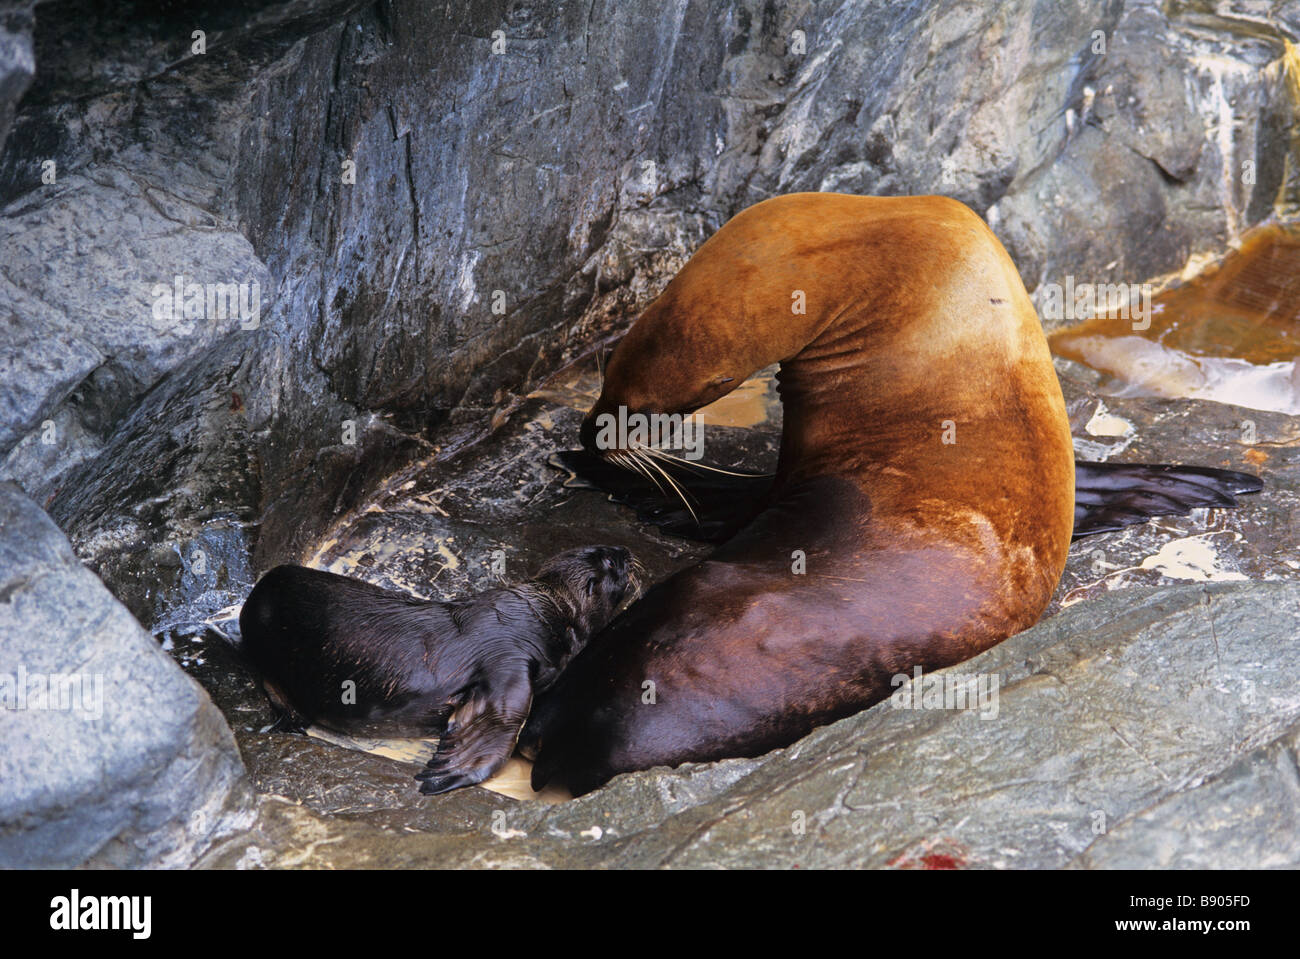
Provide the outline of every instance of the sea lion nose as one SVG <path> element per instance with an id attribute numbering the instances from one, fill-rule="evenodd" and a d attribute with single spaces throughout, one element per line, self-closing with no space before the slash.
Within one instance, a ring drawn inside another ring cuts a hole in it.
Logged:
<path id="1" fill-rule="evenodd" d="M 583 448 L 593 453 L 600 453 L 596 446 L 597 430 L 594 415 L 588 414 L 581 424 L 579 435 L 580 442 Z"/>
<path id="2" fill-rule="evenodd" d="M 584 417 L 578 434 L 582 446 L 591 453 L 606 454 L 619 447 L 625 439 L 623 426 L 613 429 L 609 428 L 626 421 L 627 407 L 609 401 L 602 394 Z"/>
<path id="3" fill-rule="evenodd" d="M 624 547 L 600 547 L 600 561 L 605 569 L 614 573 L 625 574 L 630 567 L 631 561 L 631 552 Z"/>

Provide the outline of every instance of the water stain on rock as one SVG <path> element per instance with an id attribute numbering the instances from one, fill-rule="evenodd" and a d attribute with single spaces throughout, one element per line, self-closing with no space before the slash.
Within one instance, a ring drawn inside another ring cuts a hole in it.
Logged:
<path id="1" fill-rule="evenodd" d="M 1297 414 L 1300 407 L 1300 224 L 1272 223 L 1250 232 L 1237 248 L 1187 282 L 1158 294 L 1153 300 L 1149 326 L 1113 311 L 1051 334 L 1049 340 L 1053 353 L 1088 365 L 1114 378 L 1108 389 L 1115 395 L 1150 395 L 1167 398 L 1202 398 L 1249 408 Z"/>

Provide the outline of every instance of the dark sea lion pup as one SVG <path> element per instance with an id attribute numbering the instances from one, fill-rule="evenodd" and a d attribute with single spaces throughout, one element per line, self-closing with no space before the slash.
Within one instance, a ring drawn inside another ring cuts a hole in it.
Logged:
<path id="1" fill-rule="evenodd" d="M 595 546 L 562 552 L 545 563 L 534 578 L 518 585 L 491 589 L 459 602 L 428 601 L 341 575 L 294 565 L 278 566 L 260 579 L 240 612 L 241 652 L 255 671 L 280 718 L 277 727 L 302 729 L 315 723 L 351 735 L 440 737 L 437 753 L 419 775 L 422 793 L 433 794 L 481 782 L 492 776 L 509 758 L 535 695 L 552 684 L 572 657 L 611 619 L 634 580 L 631 552 L 621 547 Z"/>

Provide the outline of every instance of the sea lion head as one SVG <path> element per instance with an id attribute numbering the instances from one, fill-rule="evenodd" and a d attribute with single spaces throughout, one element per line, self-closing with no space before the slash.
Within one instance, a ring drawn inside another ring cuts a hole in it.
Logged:
<path id="1" fill-rule="evenodd" d="M 624 598 L 633 591 L 636 583 L 635 563 L 629 549 L 613 546 L 590 546 L 570 550 L 557 554 L 545 562 L 534 579 L 569 615 L 575 630 L 583 642 L 601 629 L 613 618 Z"/>
<path id="2" fill-rule="evenodd" d="M 630 415 L 689 414 L 727 394 L 742 382 L 749 371 L 724 363 L 708 362 L 704 357 L 683 352 L 670 331 L 658 336 L 647 335 L 643 326 L 633 342 L 628 341 L 638 331 L 635 326 L 615 352 L 607 370 L 600 396 L 584 418 L 580 431 L 581 444 L 592 453 L 607 454 L 623 447 L 610 442 L 609 426 Z"/>
<path id="3" fill-rule="evenodd" d="M 618 345 L 604 373 L 600 397 L 584 419 L 580 435 L 584 447 L 594 454 L 609 455 L 609 444 L 600 442 L 599 418 L 606 413 L 689 414 L 728 394 L 761 368 L 796 357 L 825 324 L 827 310 L 842 299 L 837 289 L 824 289 L 829 268 L 818 262 L 811 274 L 799 265 L 810 262 L 799 244 L 817 243 L 816 215 L 792 221 L 800 226 L 793 237 L 785 227 L 793 209 L 813 201 L 769 200 L 732 219 L 699 250 L 633 324 Z M 811 308 L 794 309 L 793 294 L 803 298 L 813 282 L 818 283 Z M 814 228 L 803 230 L 807 218 Z"/>
<path id="4" fill-rule="evenodd" d="M 751 374 L 776 359 L 754 345 L 754 333 L 743 324 L 715 319 L 718 310 L 727 310 L 727 303 L 699 305 L 685 292 L 670 288 L 639 317 L 616 348 L 604 373 L 600 396 L 585 417 L 579 434 L 583 446 L 592 453 L 606 455 L 624 447 L 611 445 L 601 427 L 623 415 L 690 414 L 734 390 Z"/>

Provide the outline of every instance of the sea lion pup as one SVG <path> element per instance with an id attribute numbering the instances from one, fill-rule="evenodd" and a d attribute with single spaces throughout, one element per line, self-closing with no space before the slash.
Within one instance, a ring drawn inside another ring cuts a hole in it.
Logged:
<path id="1" fill-rule="evenodd" d="M 895 675 L 953 666 L 1035 623 L 1051 600 L 1074 533 L 1101 530 L 1200 505 L 1234 505 L 1233 495 L 1259 489 L 1258 479 L 1229 471 L 1102 464 L 1076 468 L 1066 407 L 1041 325 L 1014 263 L 981 218 L 960 202 L 941 197 L 874 197 L 805 193 L 772 198 L 739 213 L 706 241 L 621 340 L 605 370 L 601 394 L 580 428 L 585 455 L 567 465 L 617 494 L 642 475 L 686 488 L 691 505 L 657 517 L 663 526 L 680 519 L 722 544 L 713 554 L 653 587 L 580 654 L 533 709 L 519 747 L 535 754 L 534 789 L 554 780 L 580 795 L 623 771 L 765 753 L 888 697 Z M 732 391 L 756 371 L 776 362 L 784 425 L 775 477 L 690 476 L 692 464 L 681 468 L 623 433 L 611 449 L 608 426 L 626 415 L 688 414 Z"/>
<path id="2" fill-rule="evenodd" d="M 517 585 L 490 589 L 463 601 L 429 601 L 329 572 L 287 564 L 272 569 L 256 584 L 240 612 L 241 650 L 280 717 L 276 727 L 303 729 L 314 722 L 349 735 L 439 737 L 438 751 L 419 775 L 422 793 L 433 794 L 483 782 L 508 760 L 535 694 L 551 685 L 571 658 L 610 620 L 634 581 L 633 558 L 623 547 L 598 546 L 568 550 L 546 561 L 533 579 Z"/>

